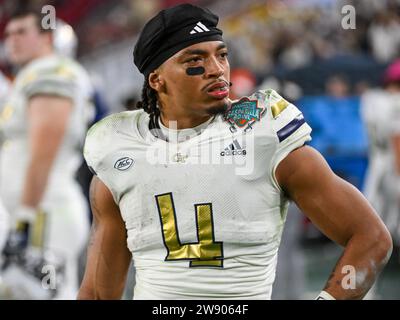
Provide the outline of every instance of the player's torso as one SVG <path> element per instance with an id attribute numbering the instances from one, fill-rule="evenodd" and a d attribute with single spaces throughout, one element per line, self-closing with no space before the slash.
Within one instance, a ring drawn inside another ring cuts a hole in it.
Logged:
<path id="1" fill-rule="evenodd" d="M 1 174 L 2 186 L 1 191 L 5 198 L 15 198 L 21 190 L 28 158 L 28 114 L 29 90 L 35 90 L 35 86 L 49 85 L 48 92 L 44 89 L 43 94 L 58 94 L 53 91 L 52 82 L 57 83 L 57 77 L 69 77 L 74 90 L 73 105 L 64 137 L 53 166 L 53 173 L 50 177 L 50 184 L 61 183 L 56 181 L 61 176 L 71 176 L 78 166 L 81 158 L 80 146 L 82 145 L 90 112 L 92 112 L 90 102 L 90 87 L 87 76 L 72 61 L 56 56 L 52 56 L 34 61 L 21 70 L 14 81 L 10 94 L 1 113 L 0 129 L 4 138 L 2 149 Z"/>
<path id="2" fill-rule="evenodd" d="M 258 292 L 267 298 L 266 291 L 273 281 L 276 255 L 279 244 L 287 207 L 278 189 L 272 183 L 268 157 L 272 157 L 275 151 L 275 136 L 268 126 L 266 118 L 246 128 L 232 130 L 232 126 L 220 117 L 211 122 L 205 131 L 187 141 L 176 144 L 157 139 L 148 131 L 148 116 L 142 112 L 137 127 L 133 121 L 124 121 L 129 125 L 119 126 L 117 135 L 112 138 L 113 149 L 103 161 L 107 166 L 108 180 L 125 222 L 128 236 L 127 243 L 133 255 L 139 278 L 137 297 L 148 291 L 139 289 L 147 282 L 153 289 L 164 282 L 166 273 L 171 273 L 175 276 L 191 279 L 197 273 L 203 286 L 222 277 L 226 280 L 230 277 L 243 278 L 243 286 L 248 288 L 248 279 L 258 279 L 253 292 Z M 229 297 L 247 290 L 227 288 L 221 296 Z M 174 292 L 178 297 L 178 291 L 200 293 L 194 289 L 179 287 Z M 253 274 L 254 278 L 248 277 L 246 273 Z M 154 271 L 150 277 L 148 270 Z"/>
<path id="3" fill-rule="evenodd" d="M 280 213 L 280 194 L 269 181 L 269 172 L 267 157 L 273 153 L 273 144 L 268 145 L 268 141 L 272 141 L 273 136 L 268 137 L 269 130 L 258 130 L 257 126 L 246 133 L 242 129 L 232 133 L 229 125 L 219 118 L 215 122 L 211 123 L 205 132 L 185 142 L 177 144 L 169 143 L 159 139 L 152 145 L 144 139 L 140 146 L 126 140 L 126 145 L 113 155 L 115 162 L 113 175 L 120 198 L 119 203 L 131 239 L 133 252 L 146 250 L 156 244 L 165 250 L 162 237 L 160 221 L 174 219 L 181 243 L 196 242 L 197 237 L 196 224 L 196 208 L 200 205 L 213 217 L 213 234 L 218 241 L 241 242 L 240 238 L 253 243 L 268 242 L 274 237 L 282 221 Z M 173 211 L 173 217 L 169 211 Z"/>
<path id="4" fill-rule="evenodd" d="M 132 253 L 136 270 L 136 283 L 134 297 L 139 299 L 234 298 L 269 298 L 275 275 L 278 248 L 286 215 L 288 203 L 275 177 L 275 171 L 281 161 L 292 151 L 302 146 L 310 139 L 311 128 L 307 125 L 301 112 L 272 89 L 258 91 L 252 95 L 233 102 L 225 114 L 192 129 L 195 133 L 189 140 L 179 139 L 187 129 L 178 131 L 178 139 L 165 139 L 165 135 L 175 131 L 160 124 L 159 132 L 150 133 L 149 116 L 142 110 L 114 114 L 94 125 L 87 134 L 84 153 L 86 161 L 111 192 L 119 208 L 127 230 L 127 245 Z M 151 127 L 157 127 L 157 121 L 151 121 Z"/>

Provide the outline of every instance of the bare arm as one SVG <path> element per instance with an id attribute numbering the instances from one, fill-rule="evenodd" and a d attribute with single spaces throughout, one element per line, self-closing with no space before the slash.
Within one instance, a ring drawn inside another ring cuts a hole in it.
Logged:
<path id="1" fill-rule="evenodd" d="M 39 205 L 45 191 L 51 168 L 64 136 L 72 108 L 72 103 L 70 99 L 54 96 L 42 95 L 38 95 L 31 98 L 29 102 L 28 111 L 29 133 L 28 131 L 29 143 L 29 158 L 22 196 L 22 205 L 35 208 Z"/>
<path id="2" fill-rule="evenodd" d="M 110 192 L 104 184 L 96 177 L 94 177 L 91 184 L 90 191 L 90 200 L 93 213 L 93 221 L 90 242 L 88 248 L 86 267 L 85 274 L 78 295 L 78 299 L 120 299 L 124 289 L 127 273 L 131 259 L 131 254 L 127 247 L 126 239 L 127 239 L 125 226 L 120 214 L 119 208 L 115 203 Z"/>
<path id="3" fill-rule="evenodd" d="M 341 179 L 333 173 L 323 158 L 317 151 L 309 147 L 301 147 L 290 154 L 279 164 L 276 173 L 278 182 L 289 196 L 307 216 L 325 235 L 345 248 L 343 253 L 336 265 L 324 289 L 327 292 L 337 299 L 361 299 L 369 290 L 381 270 L 387 262 L 390 256 L 392 248 L 392 240 L 386 228 L 371 206 L 359 191 L 350 184 Z M 356 272 L 355 289 L 350 289 L 341 285 L 344 278 L 350 272 L 344 266 L 353 266 Z"/>

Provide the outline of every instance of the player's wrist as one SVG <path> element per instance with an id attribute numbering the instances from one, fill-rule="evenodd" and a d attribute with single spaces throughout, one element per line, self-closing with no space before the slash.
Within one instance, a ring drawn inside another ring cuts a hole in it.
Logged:
<path id="1" fill-rule="evenodd" d="M 332 295 L 325 291 L 321 291 L 318 296 L 317 296 L 315 300 L 336 300 Z"/>

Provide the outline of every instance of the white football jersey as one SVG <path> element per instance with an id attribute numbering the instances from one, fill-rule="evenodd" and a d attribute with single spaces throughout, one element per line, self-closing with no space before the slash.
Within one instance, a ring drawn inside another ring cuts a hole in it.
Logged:
<path id="1" fill-rule="evenodd" d="M 81 152 L 88 123 L 93 118 L 94 110 L 91 100 L 93 92 L 88 74 L 79 64 L 68 58 L 51 55 L 33 61 L 20 70 L 14 82 L 8 99 L 0 114 L 0 129 L 5 139 L 2 149 L 2 159 L 0 169 L 0 195 L 11 214 L 19 204 L 29 155 L 28 148 L 28 128 L 27 110 L 29 99 L 37 94 L 47 94 L 70 98 L 73 102 L 73 109 L 71 113 L 64 139 L 54 162 L 43 201 L 58 199 L 63 199 L 66 185 L 73 183 L 75 173 L 81 162 Z"/>
<path id="2" fill-rule="evenodd" d="M 0 112 L 2 109 L 4 104 L 9 93 L 10 87 L 10 83 L 8 79 L 0 72 Z"/>
<path id="3" fill-rule="evenodd" d="M 109 116 L 93 126 L 88 133 L 85 145 L 84 154 L 87 163 L 110 190 L 120 209 L 127 231 L 127 244 L 132 254 L 136 270 L 136 285 L 134 291 L 134 299 L 269 299 L 275 275 L 277 254 L 288 206 L 288 201 L 277 183 L 274 173 L 277 166 L 290 152 L 310 140 L 311 128 L 306 124 L 300 111 L 272 90 L 263 90 L 234 102 L 224 117 L 218 116 L 207 123 L 206 129 L 184 141 L 156 138 L 149 130 L 149 115 L 142 110 L 119 113 Z"/>
<path id="4" fill-rule="evenodd" d="M 3 111 L 2 111 L 5 106 L 5 103 L 8 97 L 10 89 L 10 82 L 0 71 L 0 128 L 2 119 L 1 115 Z M 2 133 L 0 130 L 0 147 L 2 143 L 2 142 L 4 138 Z M 1 147 L 0 149 L 0 158 L 1 156 Z M 1 157 L 0 160 L 1 162 Z"/>

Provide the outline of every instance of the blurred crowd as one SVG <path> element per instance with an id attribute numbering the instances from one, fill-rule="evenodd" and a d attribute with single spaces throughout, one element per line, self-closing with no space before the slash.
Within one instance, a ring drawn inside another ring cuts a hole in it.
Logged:
<path id="1" fill-rule="evenodd" d="M 246 65 L 254 72 L 269 72 L 278 65 L 288 69 L 293 69 L 306 66 L 320 59 L 328 59 L 337 55 L 350 54 L 371 54 L 379 63 L 387 63 L 399 55 L 399 34 L 400 22 L 399 17 L 400 1 L 278 1 L 274 0 L 256 3 L 224 20 L 224 29 L 234 48 L 246 48 L 246 50 L 235 50 L 243 56 L 238 56 L 237 64 Z M 356 16 L 355 29 L 342 29 L 342 20 L 347 13 L 346 9 L 342 14 L 342 8 L 347 5 L 354 5 Z"/>

